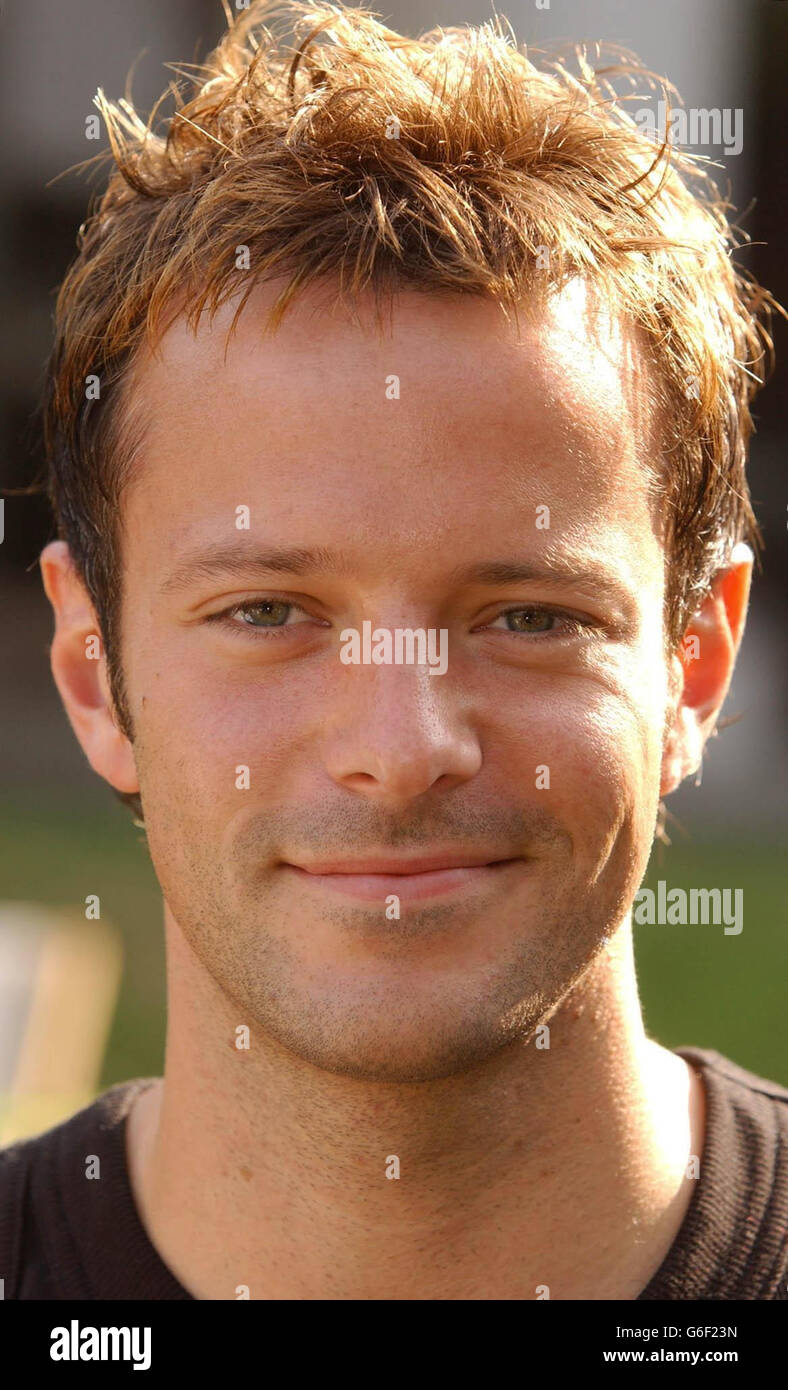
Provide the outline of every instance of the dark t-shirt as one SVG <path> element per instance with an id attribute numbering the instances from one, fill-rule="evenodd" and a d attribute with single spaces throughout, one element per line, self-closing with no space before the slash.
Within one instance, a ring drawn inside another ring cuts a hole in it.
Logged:
<path id="1" fill-rule="evenodd" d="M 89 1106 L 42 1135 L 15 1143 L 0 1152 L 0 1271 L 7 1299 L 133 1299 L 180 1300 L 192 1298 L 160 1258 L 142 1226 L 130 1187 L 125 1150 L 125 1122 L 133 1097 L 155 1079 L 145 1078 L 114 1085 Z M 714 1051 L 685 1047 L 676 1050 L 700 1071 L 706 1090 L 706 1135 L 697 1184 L 678 1235 L 659 1269 L 639 1296 L 639 1300 L 788 1300 L 788 1088 L 752 1074 Z M 85 1176 L 90 1154 L 100 1158 L 100 1180 L 88 1180 Z"/>

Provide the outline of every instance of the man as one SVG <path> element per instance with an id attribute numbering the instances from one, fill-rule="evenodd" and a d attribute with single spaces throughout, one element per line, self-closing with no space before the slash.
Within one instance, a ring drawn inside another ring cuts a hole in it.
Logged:
<path id="1" fill-rule="evenodd" d="M 671 150 L 651 144 L 589 71 L 541 73 L 494 25 L 405 41 L 359 10 L 292 8 L 301 52 L 293 65 L 260 26 L 269 9 L 257 5 L 237 19 L 162 139 L 100 97 L 118 166 L 60 293 L 46 417 L 58 535 L 40 559 L 56 622 L 51 668 L 89 763 L 141 815 L 164 899 L 169 1005 L 165 1076 L 120 1085 L 57 1129 L 4 1152 L 6 1297 L 261 1299 L 774 1299 L 786 1296 L 787 1090 L 708 1050 L 667 1051 L 644 1034 L 632 956 L 632 909 L 667 795 L 698 767 L 724 701 L 744 627 L 756 534 L 744 472 L 751 395 L 766 356 L 769 298 L 733 270 L 724 213 Z M 87 1155 L 100 1159 L 100 1182 L 86 1178 Z"/>

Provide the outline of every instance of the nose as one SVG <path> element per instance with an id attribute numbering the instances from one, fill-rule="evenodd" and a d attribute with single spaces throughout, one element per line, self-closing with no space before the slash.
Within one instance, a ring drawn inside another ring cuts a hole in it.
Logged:
<path id="1" fill-rule="evenodd" d="M 470 726 L 469 711 L 455 685 L 450 684 L 449 672 L 433 676 L 425 665 L 360 665 L 341 667 L 325 729 L 324 761 L 328 774 L 343 788 L 358 791 L 379 803 L 401 803 L 422 795 L 442 781 L 447 789 L 471 779 L 482 766 L 480 742 Z"/>

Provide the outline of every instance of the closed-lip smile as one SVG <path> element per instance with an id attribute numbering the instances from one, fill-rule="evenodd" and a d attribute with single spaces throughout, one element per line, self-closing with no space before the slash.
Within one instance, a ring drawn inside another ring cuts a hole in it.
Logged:
<path id="1" fill-rule="evenodd" d="M 436 852 L 429 855 L 415 857 L 377 856 L 354 860 L 335 860 L 293 865 L 313 874 L 392 874 L 411 875 L 446 869 L 486 866 L 503 861 L 503 857 L 494 854 L 466 852 Z"/>
<path id="2" fill-rule="evenodd" d="M 378 855 L 360 859 L 339 859 L 300 864 L 285 862 L 285 867 L 298 873 L 303 881 L 364 900 L 381 903 L 386 896 L 393 894 L 411 901 L 488 883 L 492 877 L 508 866 L 523 861 L 521 857 L 501 857 L 497 853 L 466 851 L 435 851 L 430 854 L 409 857 L 405 856 Z"/>

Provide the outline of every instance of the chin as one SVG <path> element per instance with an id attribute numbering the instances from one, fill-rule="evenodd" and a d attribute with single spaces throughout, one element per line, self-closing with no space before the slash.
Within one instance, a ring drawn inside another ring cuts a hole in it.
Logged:
<path id="1" fill-rule="evenodd" d="M 342 1018 L 323 1009 L 304 1007 L 300 1027 L 284 1027 L 267 1022 L 267 1029 L 282 1046 L 308 1064 L 332 1074 L 370 1082 L 413 1083 L 452 1078 L 483 1066 L 507 1047 L 523 1046 L 533 1034 L 542 1016 L 541 1008 L 533 1019 L 527 1007 L 519 1004 L 515 1010 L 500 1010 L 491 1015 L 462 1018 L 461 1012 L 449 1010 L 442 1021 L 436 1009 L 420 1017 L 405 1010 L 383 1014 L 366 1009 Z M 304 1016 L 318 1026 L 303 1030 Z"/>

